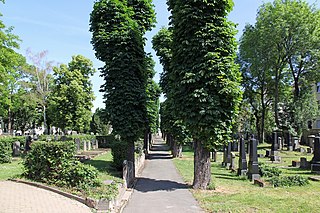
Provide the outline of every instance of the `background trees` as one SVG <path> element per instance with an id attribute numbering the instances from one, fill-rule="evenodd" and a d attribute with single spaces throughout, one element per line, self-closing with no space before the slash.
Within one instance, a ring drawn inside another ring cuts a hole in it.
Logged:
<path id="1" fill-rule="evenodd" d="M 319 22 L 319 11 L 314 6 L 310 6 L 307 2 L 298 0 L 276 0 L 272 3 L 265 3 L 259 9 L 256 24 L 247 26 L 240 41 L 240 56 L 243 68 L 245 93 L 250 101 L 252 108 L 257 113 L 256 120 L 260 119 L 261 122 L 257 122 L 257 130 L 260 140 L 264 142 L 264 122 L 266 113 L 270 104 L 272 103 L 274 122 L 273 128 L 283 129 L 289 131 L 293 134 L 301 134 L 303 128 L 305 128 L 308 120 L 314 119 L 317 114 L 317 105 L 313 90 L 314 85 L 320 80 L 318 68 L 319 64 L 319 32 L 320 27 Z M 283 111 L 282 115 L 279 115 L 279 111 Z M 286 114 L 285 119 L 283 114 Z"/>
<path id="2" fill-rule="evenodd" d="M 89 78 L 94 74 L 95 70 L 90 60 L 80 55 L 72 56 L 71 62 L 67 65 L 63 64 L 54 68 L 54 82 L 55 86 L 50 99 L 50 104 L 52 115 L 53 125 L 62 129 L 63 131 L 68 129 L 80 132 L 88 132 L 91 118 L 91 109 L 93 106 L 92 102 L 94 99 L 94 95 L 92 89 L 92 84 Z"/>

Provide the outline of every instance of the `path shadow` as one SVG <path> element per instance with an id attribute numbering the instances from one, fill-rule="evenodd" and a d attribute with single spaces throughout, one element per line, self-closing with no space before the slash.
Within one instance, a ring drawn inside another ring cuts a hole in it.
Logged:
<path id="1" fill-rule="evenodd" d="M 162 159 L 171 159 L 173 158 L 171 154 L 167 153 L 151 153 L 153 154 L 149 154 L 147 158 L 147 159 L 151 160 Z"/>
<path id="2" fill-rule="evenodd" d="M 137 179 L 137 183 L 135 187 L 135 190 L 142 192 L 146 192 L 163 191 L 173 191 L 179 189 L 186 189 L 190 188 L 190 186 L 186 184 L 179 183 L 174 181 L 166 180 L 157 180 L 148 178 L 140 177 L 138 178 Z"/>
<path id="3" fill-rule="evenodd" d="M 169 147 L 165 144 L 155 144 L 149 149 L 152 151 L 168 151 L 169 149 Z"/>

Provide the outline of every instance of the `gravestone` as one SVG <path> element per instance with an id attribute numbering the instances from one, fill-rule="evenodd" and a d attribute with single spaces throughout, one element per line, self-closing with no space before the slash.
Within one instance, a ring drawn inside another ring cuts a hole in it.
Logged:
<path id="1" fill-rule="evenodd" d="M 223 157 L 222 166 L 226 166 L 227 162 L 227 147 L 225 144 L 223 147 Z"/>
<path id="2" fill-rule="evenodd" d="M 230 168 L 230 166 L 232 158 L 231 152 L 232 148 L 232 142 L 228 142 L 227 151 L 227 157 L 226 161 L 227 159 L 226 166 L 228 168 Z"/>
<path id="3" fill-rule="evenodd" d="M 311 172 L 315 173 L 320 174 L 320 137 L 318 136 L 314 138 L 314 156 L 311 161 Z"/>
<path id="4" fill-rule="evenodd" d="M 85 142 L 87 143 L 87 149 L 88 151 L 91 150 L 91 141 L 89 140 Z"/>
<path id="5" fill-rule="evenodd" d="M 80 142 L 81 143 L 79 138 L 76 138 L 75 141 L 76 147 L 76 151 L 79 152 L 81 148 L 80 146 Z"/>
<path id="6" fill-rule="evenodd" d="M 266 150 L 265 158 L 266 157 L 270 157 L 271 151 L 272 150 Z"/>
<path id="7" fill-rule="evenodd" d="M 233 153 L 231 153 L 231 160 L 229 169 L 233 171 L 235 171 L 235 154 Z"/>
<path id="8" fill-rule="evenodd" d="M 238 149 L 238 144 L 237 140 L 234 140 L 232 144 L 232 151 L 236 151 L 237 153 Z"/>
<path id="9" fill-rule="evenodd" d="M 308 144 L 307 145 L 313 148 L 314 148 L 315 136 L 316 135 L 309 135 L 308 138 Z"/>
<path id="10" fill-rule="evenodd" d="M 212 158 L 213 162 L 216 162 L 217 160 L 217 151 L 215 148 L 212 152 Z"/>
<path id="11" fill-rule="evenodd" d="M 294 136 L 292 138 L 293 150 L 295 150 L 295 151 L 300 148 L 300 145 L 298 137 Z"/>
<path id="12" fill-rule="evenodd" d="M 260 179 L 259 168 L 258 164 L 257 147 L 257 143 L 256 139 L 252 138 L 251 137 L 250 144 L 249 162 L 248 165 L 248 178 L 252 180 L 256 179 Z"/>
<path id="13" fill-rule="evenodd" d="M 31 136 L 27 136 L 26 138 L 26 142 L 24 148 L 25 146 L 25 152 L 29 152 L 27 151 L 31 150 L 31 146 L 30 148 L 32 141 L 32 140 Z"/>
<path id="14" fill-rule="evenodd" d="M 20 143 L 21 142 L 17 141 L 13 143 L 13 156 L 19 156 L 20 154 Z"/>
<path id="15" fill-rule="evenodd" d="M 310 154 L 314 153 L 313 152 L 313 149 L 309 147 L 307 149 L 307 153 Z"/>
<path id="16" fill-rule="evenodd" d="M 88 149 L 87 150 L 87 145 L 86 141 L 83 141 L 83 151 L 87 151 Z"/>
<path id="17" fill-rule="evenodd" d="M 287 150 L 289 151 L 293 151 L 293 146 L 291 136 L 292 135 L 288 132 L 287 131 L 285 136 L 286 136 Z"/>
<path id="18" fill-rule="evenodd" d="M 300 168 L 305 169 L 311 169 L 311 168 L 310 161 L 309 163 L 305 157 L 301 157 L 300 160 Z"/>
<path id="19" fill-rule="evenodd" d="M 238 170 L 238 174 L 239 176 L 246 175 L 247 171 L 247 164 L 245 148 L 245 142 L 242 136 L 240 139 L 240 150 L 239 155 Z"/>
<path id="20" fill-rule="evenodd" d="M 272 134 L 273 141 L 272 144 L 271 149 L 270 160 L 274 162 L 274 161 L 277 162 L 281 161 L 281 157 L 280 159 L 278 148 L 279 148 L 279 140 L 280 138 L 278 136 L 278 132 L 276 131 L 275 130 Z"/>

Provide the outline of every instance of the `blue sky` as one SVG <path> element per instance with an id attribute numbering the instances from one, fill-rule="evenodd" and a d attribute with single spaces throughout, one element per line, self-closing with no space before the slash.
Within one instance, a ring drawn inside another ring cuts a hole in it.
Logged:
<path id="1" fill-rule="evenodd" d="M 45 0 L 29 0 L 25 1 L 21 0 L 6 0 L 5 4 L 0 4 L 0 11 L 3 15 L 2 19 L 5 25 L 14 27 L 14 33 L 19 36 L 22 41 L 19 52 L 25 56 L 26 48 L 31 48 L 32 52 L 36 53 L 44 50 L 48 50 L 47 60 L 59 63 L 67 63 L 71 60 L 71 56 L 80 54 L 92 60 L 95 68 L 101 67 L 102 63 L 96 59 L 90 43 L 91 37 L 91 33 L 88 31 L 89 27 L 89 15 L 92 10 L 94 0 L 57 0 L 53 1 Z M 264 2 L 270 2 L 267 0 L 234 0 L 235 5 L 233 11 L 229 14 L 229 19 L 237 24 L 238 33 L 237 38 L 239 38 L 246 23 L 254 24 L 257 10 L 260 5 Z M 148 42 L 146 47 L 146 51 L 150 52 L 154 55 L 156 62 L 156 68 L 157 73 L 156 80 L 158 80 L 162 69 L 158 62 L 152 49 L 150 41 L 153 35 L 163 26 L 167 26 L 169 13 L 167 12 L 166 0 L 154 0 L 155 7 L 157 15 L 157 26 L 153 31 L 147 33 Z M 96 99 L 94 103 L 95 108 L 104 106 L 102 98 L 102 94 L 98 92 L 99 88 L 103 81 L 99 76 L 99 71 L 92 77 Z M 316 3 L 319 8 L 319 3 L 314 0 L 308 0 L 309 3 Z"/>

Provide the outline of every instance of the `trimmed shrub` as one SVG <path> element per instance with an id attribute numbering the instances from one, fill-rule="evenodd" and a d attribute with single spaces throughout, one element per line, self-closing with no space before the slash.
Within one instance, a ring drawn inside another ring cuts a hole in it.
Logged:
<path id="1" fill-rule="evenodd" d="M 111 145 L 111 151 L 113 158 L 113 167 L 115 167 L 118 171 L 122 170 L 123 166 L 123 162 L 126 158 L 127 154 L 127 147 L 126 143 L 119 140 L 114 140 Z"/>
<path id="2" fill-rule="evenodd" d="M 35 180 L 45 182 L 51 182 L 59 178 L 60 172 L 64 169 L 63 166 L 66 162 L 73 161 L 75 152 L 75 146 L 73 141 L 65 142 L 37 142 L 32 143 L 30 152 L 26 156 L 24 161 L 25 173 L 26 177 Z"/>
<path id="3" fill-rule="evenodd" d="M 61 175 L 60 180 L 57 184 L 64 185 L 71 187 L 75 187 L 81 189 L 88 189 L 89 187 L 93 187 L 98 186 L 101 184 L 98 180 L 98 170 L 92 166 L 83 164 L 78 161 L 72 161 L 74 162 L 69 162 L 63 165 L 64 169 L 61 171 Z"/>
<path id="4" fill-rule="evenodd" d="M 24 162 L 25 172 L 25 176 L 30 179 L 51 184 L 55 184 L 60 186 L 75 187 L 79 189 L 87 189 L 88 187 L 99 186 L 100 184 L 99 180 L 97 179 L 98 175 L 98 171 L 93 167 L 89 165 L 85 165 L 75 160 L 74 156 L 75 152 L 75 145 L 73 141 L 67 141 L 65 142 L 36 142 L 32 143 L 31 147 L 31 151 L 26 155 Z"/>
<path id="5" fill-rule="evenodd" d="M 274 177 L 279 176 L 282 172 L 279 168 L 271 166 L 267 165 L 269 164 L 259 163 L 259 172 L 262 177 Z"/>
<path id="6" fill-rule="evenodd" d="M 309 184 L 309 182 L 307 178 L 302 176 L 296 175 L 294 176 L 284 176 L 280 177 L 276 176 L 270 179 L 270 181 L 273 185 L 275 187 L 284 187 L 299 186 L 303 186 Z"/>
<path id="7" fill-rule="evenodd" d="M 96 136 L 96 140 L 97 139 L 99 143 L 99 147 L 104 148 L 110 148 L 112 147 L 112 143 L 116 140 L 114 135 L 109 135 L 105 136 Z"/>

